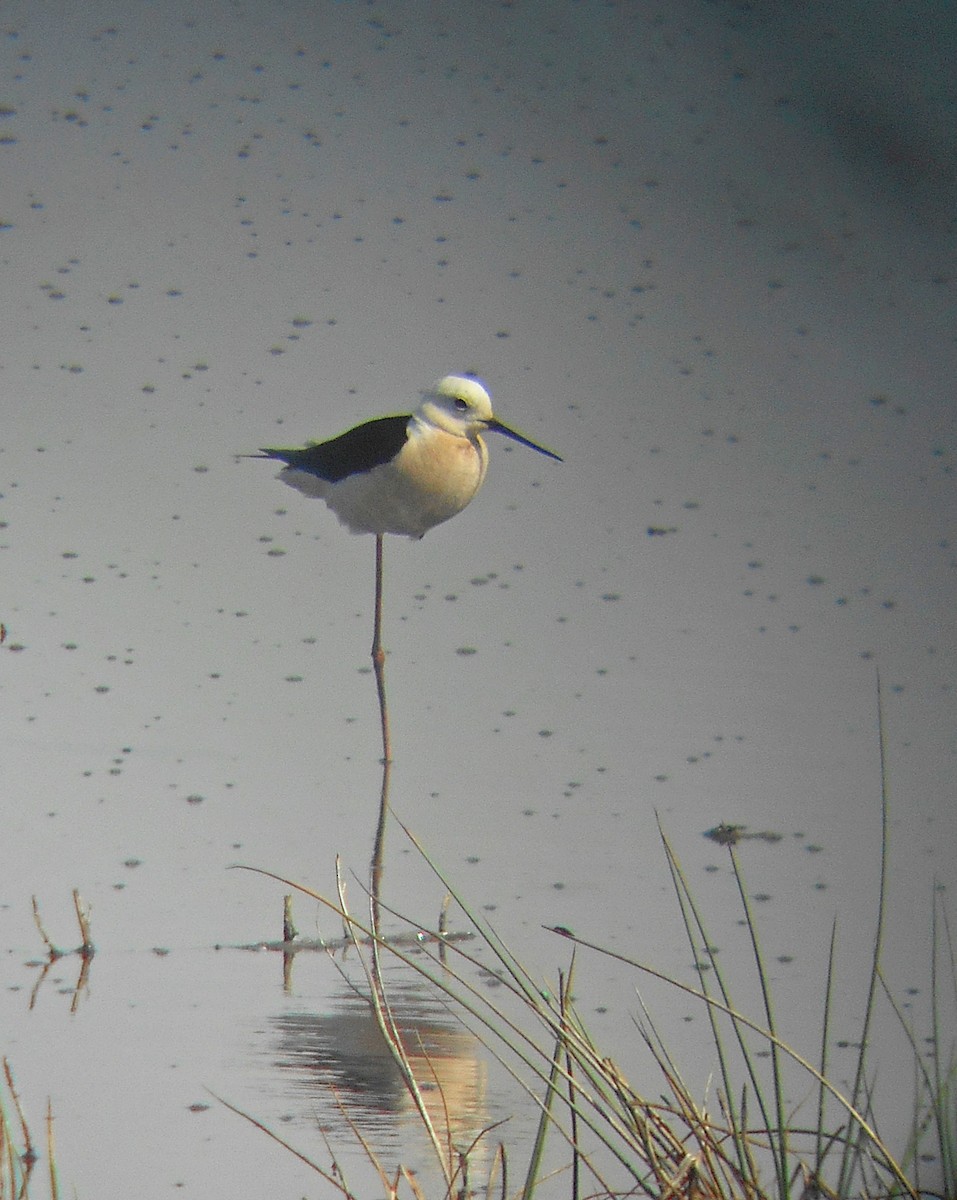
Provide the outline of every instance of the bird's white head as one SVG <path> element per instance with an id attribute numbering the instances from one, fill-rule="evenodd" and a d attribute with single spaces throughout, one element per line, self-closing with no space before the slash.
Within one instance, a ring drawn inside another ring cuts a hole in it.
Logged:
<path id="1" fill-rule="evenodd" d="M 492 430 L 558 461 L 562 461 L 558 455 L 501 422 L 494 415 L 490 396 L 485 386 L 474 376 L 449 375 L 441 378 L 431 391 L 425 393 L 417 414 L 420 421 L 454 435 L 475 440 L 484 430 Z"/>
<path id="2" fill-rule="evenodd" d="M 424 393 L 418 414 L 424 421 L 446 432 L 460 436 L 473 437 L 488 427 L 494 420 L 491 399 L 487 390 L 477 378 L 467 376 L 449 375 L 439 380 L 430 391 Z"/>

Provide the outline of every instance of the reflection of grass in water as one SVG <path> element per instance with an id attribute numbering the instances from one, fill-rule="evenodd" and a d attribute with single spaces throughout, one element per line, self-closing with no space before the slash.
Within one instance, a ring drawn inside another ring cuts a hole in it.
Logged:
<path id="1" fill-rule="evenodd" d="M 454 890 L 409 831 L 403 831 L 452 896 L 479 941 L 479 952 L 436 935 L 410 951 L 402 940 L 386 940 L 348 911 L 342 895 L 333 901 L 300 887 L 343 920 L 368 973 L 370 1004 L 381 1006 L 380 1023 L 433 1146 L 448 1195 L 531 1195 L 537 1185 L 577 1196 L 701 1197 L 752 1200 L 937 1195 L 957 1199 L 957 1115 L 954 1108 L 957 1065 L 949 1039 L 957 1004 L 954 944 L 940 897 L 933 897 L 932 1048 L 928 1063 L 884 981 L 881 959 L 886 903 L 888 809 L 883 725 L 879 717 L 883 832 L 877 921 L 852 1087 L 842 1090 L 831 1075 L 828 1053 L 835 996 L 836 926 L 832 927 L 821 1013 L 821 1041 L 815 1062 L 780 1038 L 770 978 L 733 837 L 724 838 L 750 941 L 761 1011 L 756 1017 L 736 1008 L 733 982 L 706 948 L 712 945 L 700 904 L 664 831 L 659 830 L 685 934 L 697 969 L 696 987 L 665 975 L 649 965 L 597 946 L 560 927 L 554 931 L 573 943 L 571 965 L 554 990 L 544 989 L 495 932 Z M 392 1020 L 388 994 L 365 947 L 371 938 L 380 957 L 391 956 L 426 980 L 524 1091 L 539 1119 L 538 1134 L 519 1184 L 512 1182 L 510 1154 L 489 1128 L 469 1145 L 453 1144 L 450 1095 L 424 1103 L 420 1089 L 435 1087 L 436 1073 L 421 1054 L 414 1065 Z M 695 1097 L 682 1077 L 676 1052 L 665 1044 L 640 996 L 641 1017 L 636 1026 L 658 1074 L 652 1099 L 638 1091 L 594 1043 L 571 1003 L 573 974 L 583 951 L 608 957 L 706 1007 L 719 1079 L 710 1108 Z M 918 1086 L 911 1135 L 903 1155 L 895 1157 L 876 1125 L 869 1041 L 880 992 L 886 994 L 912 1048 Z M 391 1197 L 398 1194 L 403 1178 L 412 1197 L 422 1196 L 421 1185 L 402 1167 L 389 1176 L 358 1128 L 344 1115 Z M 809 1124 L 787 1105 L 788 1090 L 811 1086 L 815 1112 Z M 353 1197 L 333 1150 L 331 1173 L 282 1142 L 346 1196 Z M 559 1175 L 543 1176 L 546 1139 L 559 1143 L 564 1164 Z M 921 1193 L 920 1164 L 934 1158 L 943 1190 Z M 416 932 L 423 924 L 390 911 L 380 895 L 375 906 Z M 494 960 L 498 989 L 483 987 L 489 968 L 479 956 Z M 475 1178 L 478 1158 L 493 1164 Z"/>

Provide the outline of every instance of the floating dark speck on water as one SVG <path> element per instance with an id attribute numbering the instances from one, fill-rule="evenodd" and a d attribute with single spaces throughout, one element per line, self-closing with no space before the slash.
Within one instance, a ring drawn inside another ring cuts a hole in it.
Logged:
<path id="1" fill-rule="evenodd" d="M 456 649 L 456 654 L 464 657 L 473 655 L 477 653 L 477 649 L 473 647 L 460 647 Z"/>
<path id="2" fill-rule="evenodd" d="M 809 586 L 821 586 L 826 582 L 825 577 L 817 574 L 812 574 L 807 577 L 806 581 Z"/>
<path id="3" fill-rule="evenodd" d="M 613 602 L 617 601 L 621 599 L 620 594 L 614 593 L 605 593 L 601 595 L 602 601 L 609 602 Z"/>
<path id="4" fill-rule="evenodd" d="M 538 731 L 538 736 L 542 738 L 549 738 L 553 736 L 553 731 L 548 729 L 543 729 Z"/>
<path id="5" fill-rule="evenodd" d="M 134 857 L 130 857 L 123 861 L 123 866 L 130 869 L 134 869 L 142 865 L 142 860 Z"/>
<path id="6" fill-rule="evenodd" d="M 197 805 L 202 803 L 205 798 L 202 794 L 192 793 L 186 797 L 186 802 L 191 805 Z"/>
<path id="7" fill-rule="evenodd" d="M 267 556 L 278 557 L 283 556 L 287 553 L 282 547 L 272 547 L 267 552 Z"/>
<path id="8" fill-rule="evenodd" d="M 285 677 L 285 682 L 295 683 L 299 683 L 303 682 L 303 675 L 289 675 Z"/>
<path id="9" fill-rule="evenodd" d="M 747 826 L 722 823 L 704 832 L 704 836 L 720 845 L 731 846 L 738 844 Z"/>
<path id="10" fill-rule="evenodd" d="M 104 694 L 109 692 L 111 688 L 107 685 L 101 685 L 97 685 L 94 689 L 95 692 L 99 694 Z"/>
<path id="11" fill-rule="evenodd" d="M 774 831 L 749 831 L 746 825 L 722 823 L 704 832 L 703 836 L 721 845 L 728 846 L 733 846 L 744 840 L 751 840 L 762 841 L 769 844 L 774 844 L 781 841 L 783 837 L 781 833 Z"/>

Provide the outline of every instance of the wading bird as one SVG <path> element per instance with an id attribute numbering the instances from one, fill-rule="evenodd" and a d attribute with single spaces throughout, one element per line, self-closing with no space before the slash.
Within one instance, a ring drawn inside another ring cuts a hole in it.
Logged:
<path id="1" fill-rule="evenodd" d="M 401 535 L 419 539 L 430 529 L 461 512 L 480 489 L 488 467 L 488 452 L 481 433 L 493 430 L 560 462 L 559 456 L 502 423 L 494 416 L 490 396 L 481 382 L 472 376 L 448 375 L 425 394 L 415 413 L 382 417 L 360 425 L 328 441 L 299 448 L 263 448 L 259 456 L 286 463 L 278 478 L 306 495 L 321 498 L 351 532 Z"/>
<path id="2" fill-rule="evenodd" d="M 277 478 L 308 496 L 321 498 L 351 532 L 376 535 L 376 582 L 372 655 L 379 694 L 384 764 L 392 761 L 383 676 L 384 657 L 381 641 L 383 536 L 388 533 L 419 539 L 430 529 L 463 511 L 481 487 L 488 468 L 488 451 L 481 434 L 492 430 L 559 462 L 561 457 L 500 422 L 494 415 L 489 393 L 477 378 L 465 375 L 448 375 L 427 391 L 415 413 L 382 417 L 363 423 L 328 441 L 299 448 L 263 448 L 257 458 L 277 459 L 285 464 Z"/>

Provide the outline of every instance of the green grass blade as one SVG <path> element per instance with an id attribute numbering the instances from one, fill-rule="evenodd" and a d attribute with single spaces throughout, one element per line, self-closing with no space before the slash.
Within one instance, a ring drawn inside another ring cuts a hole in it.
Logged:
<path id="1" fill-rule="evenodd" d="M 736 1090 L 718 1019 L 722 1011 L 730 1016 L 732 1028 L 766 1128 L 770 1128 L 770 1115 L 766 1108 L 756 1064 L 745 1037 L 743 1026 L 737 1021 L 729 987 L 718 962 L 710 950 L 712 943 L 689 885 L 671 846 L 659 824 L 659 828 L 691 946 L 702 994 L 708 1001 L 708 1014 L 724 1089 L 725 1102 L 728 1106 L 730 1127 L 737 1151 L 738 1167 L 743 1177 L 756 1187 L 759 1181 L 752 1175 L 753 1159 L 744 1143 L 744 1125 L 735 1110 Z M 722 1004 L 712 1004 L 708 976 L 699 960 L 693 930 L 697 930 L 700 941 L 707 948 L 712 975 L 718 987 Z"/>
<path id="2" fill-rule="evenodd" d="M 822 1021 L 820 1058 L 819 1072 L 822 1078 L 827 1076 L 829 1065 L 830 1018 L 834 987 L 834 974 L 837 932 L 837 918 L 832 923 L 828 954 Z M 813 1180 L 818 1183 L 823 1177 L 824 1161 L 834 1140 L 826 1134 L 826 1114 L 828 1094 L 824 1086 L 818 1083 L 818 1099 L 816 1129 L 815 1162 Z"/>
<path id="3" fill-rule="evenodd" d="M 889 844 L 889 780 L 886 756 L 886 741 L 880 675 L 878 671 L 876 682 L 877 702 L 877 724 L 879 755 L 881 802 L 881 851 L 880 856 L 877 919 L 874 935 L 872 961 L 862 1025 L 861 1039 L 854 1081 L 850 1096 L 851 1109 L 858 1109 L 864 1088 L 871 1027 L 879 984 L 886 909 Z M 858 1140 L 850 1132 L 843 1151 L 837 1185 L 839 1195 L 849 1195 L 853 1185 L 853 1167 L 856 1160 L 850 1149 Z"/>
<path id="4" fill-rule="evenodd" d="M 730 1018 L 736 1027 L 749 1030 L 768 1042 L 774 1041 L 781 1051 L 827 1091 L 861 1129 L 869 1142 L 872 1154 L 876 1156 L 882 1168 L 895 1182 L 903 1192 L 914 1200 L 918 1200 L 917 1193 L 902 1171 L 900 1165 L 865 1114 L 855 1107 L 831 1080 L 823 1076 L 811 1062 L 792 1047 L 740 1011 L 735 1010 L 718 999 L 672 977 L 650 965 L 631 958 L 617 951 L 598 945 L 578 936 L 567 935 L 578 945 L 625 964 L 646 975 L 666 983 L 677 990 L 716 1008 Z"/>
<path id="5" fill-rule="evenodd" d="M 789 1182 L 788 1160 L 790 1155 L 788 1125 L 784 1104 L 782 1065 L 778 1049 L 772 992 L 759 940 L 757 923 L 751 907 L 737 855 L 732 842 L 728 849 L 751 943 L 754 961 L 762 997 L 767 1027 L 772 1036 L 770 1044 L 772 1082 L 776 1120 L 774 1128 L 767 1124 L 775 1170 L 779 1200 L 787 1200 L 790 1191 Z M 766 1107 L 759 1092 L 758 1097 L 763 1116 Z"/>
<path id="6" fill-rule="evenodd" d="M 558 1090 L 561 1071 L 560 1062 L 563 1044 L 563 1036 L 557 1035 L 553 1055 L 552 1066 L 547 1083 L 545 1096 L 542 1102 L 542 1108 L 530 1157 L 524 1186 L 521 1194 L 524 1200 L 532 1200 L 539 1176 L 548 1130 L 552 1120 L 552 1106 Z"/>

